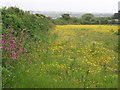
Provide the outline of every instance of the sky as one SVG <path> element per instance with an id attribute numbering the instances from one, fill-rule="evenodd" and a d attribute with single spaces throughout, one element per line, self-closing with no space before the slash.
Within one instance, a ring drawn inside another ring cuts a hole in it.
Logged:
<path id="1" fill-rule="evenodd" d="M 118 12 L 118 4 L 119 0 L 0 0 L 0 7 L 2 7 L 7 6 L 5 7 L 11 6 L 15 6 L 20 8 L 21 9 L 25 10 L 40 11 L 55 11 L 62 12 L 60 11 L 69 12 L 80 12 L 95 13 L 114 13 Z"/>

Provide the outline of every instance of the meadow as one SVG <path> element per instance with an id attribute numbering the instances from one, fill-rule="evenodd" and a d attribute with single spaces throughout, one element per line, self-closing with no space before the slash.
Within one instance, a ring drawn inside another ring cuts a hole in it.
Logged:
<path id="1" fill-rule="evenodd" d="M 35 40 L 33 41 L 28 38 L 32 37 L 27 33 L 23 33 L 24 31 L 21 32 L 18 38 L 14 38 L 15 36 L 11 34 L 9 34 L 10 32 L 15 33 L 16 33 L 13 29 L 9 28 L 6 30 L 9 30 L 8 34 L 4 34 L 3 37 L 2 44 L 4 45 L 3 50 L 3 63 L 6 68 L 3 67 L 3 87 L 16 88 L 117 88 L 118 86 L 118 26 L 112 25 L 56 25 L 55 27 L 49 30 L 44 39 Z"/>

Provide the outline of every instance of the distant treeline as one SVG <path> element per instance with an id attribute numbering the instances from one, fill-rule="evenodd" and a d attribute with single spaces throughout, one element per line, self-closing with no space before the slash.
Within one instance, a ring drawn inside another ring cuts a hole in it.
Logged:
<path id="1" fill-rule="evenodd" d="M 101 24 L 99 25 L 104 24 L 118 24 L 118 19 L 114 18 L 114 16 L 110 17 L 96 17 L 92 14 L 90 13 L 86 13 L 88 14 L 84 14 L 81 18 L 71 17 L 70 14 L 64 14 L 60 15 L 63 16 L 61 18 L 53 19 L 49 17 L 47 18 L 50 19 L 52 22 L 53 23 L 57 25 L 66 25 L 71 24 L 78 25 L 82 25 L 86 24 L 84 25 L 89 24 L 94 24 L 92 25 L 97 24 Z"/>

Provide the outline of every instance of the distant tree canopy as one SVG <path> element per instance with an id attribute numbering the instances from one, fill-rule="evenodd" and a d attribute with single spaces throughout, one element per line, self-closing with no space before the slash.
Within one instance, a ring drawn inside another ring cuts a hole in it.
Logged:
<path id="1" fill-rule="evenodd" d="M 89 25 L 94 24 L 119 24 L 117 23 L 119 22 L 114 19 L 117 18 L 118 18 L 118 14 L 116 15 L 115 13 L 114 17 L 115 15 L 115 18 L 110 17 L 96 17 L 92 14 L 90 13 L 86 13 L 88 14 L 84 14 L 81 18 L 71 17 L 70 18 L 70 14 L 64 14 L 60 15 L 62 16 L 62 18 L 58 18 L 51 21 L 55 24 L 62 25 L 73 24 L 77 25 L 84 24 L 82 25 L 87 24 L 91 24 Z"/>
<path id="2" fill-rule="evenodd" d="M 73 23 L 77 23 L 78 21 L 79 20 L 75 17 L 71 17 L 71 21 L 73 21 Z"/>
<path id="3" fill-rule="evenodd" d="M 62 17 L 64 20 L 69 20 L 70 19 L 70 15 L 68 14 L 63 14 Z"/>
<path id="4" fill-rule="evenodd" d="M 82 17 L 83 19 L 87 21 L 91 21 L 94 17 L 94 15 L 90 14 L 84 14 Z"/>

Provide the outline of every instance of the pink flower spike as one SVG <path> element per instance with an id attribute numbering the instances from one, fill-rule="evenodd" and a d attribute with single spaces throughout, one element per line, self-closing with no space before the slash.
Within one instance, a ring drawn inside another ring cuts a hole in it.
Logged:
<path id="1" fill-rule="evenodd" d="M 6 63 L 6 65 L 10 63 L 6 62 L 5 65 Z"/>
<path id="2" fill-rule="evenodd" d="M 4 39 L 2 42 L 3 43 L 5 43 Z"/>
<path id="3" fill-rule="evenodd" d="M 20 48 L 20 51 L 22 51 L 22 48 Z"/>
<path id="4" fill-rule="evenodd" d="M 12 55 L 16 55 L 16 53 L 12 53 Z"/>
<path id="5" fill-rule="evenodd" d="M 8 56 L 10 55 L 5 55 Z"/>
<path id="6" fill-rule="evenodd" d="M 3 46 L 0 46 L 0 50 L 2 47 Z"/>
<path id="7" fill-rule="evenodd" d="M 9 47 L 4 48 L 7 50 L 9 50 Z"/>
<path id="8" fill-rule="evenodd" d="M 12 54 L 14 57 L 14 59 L 17 59 L 18 57 L 19 56 L 15 54 L 17 53 L 12 53 Z"/>
<path id="9" fill-rule="evenodd" d="M 18 55 L 14 55 L 14 59 L 18 59 Z"/>
<path id="10" fill-rule="evenodd" d="M 16 41 L 13 41 L 13 43 L 16 43 Z"/>
<path id="11" fill-rule="evenodd" d="M 11 47 L 14 48 L 14 46 Z"/>
<path id="12" fill-rule="evenodd" d="M 9 26 L 8 24 L 8 28 L 11 28 L 10 24 Z"/>

